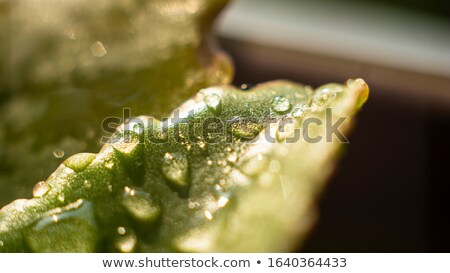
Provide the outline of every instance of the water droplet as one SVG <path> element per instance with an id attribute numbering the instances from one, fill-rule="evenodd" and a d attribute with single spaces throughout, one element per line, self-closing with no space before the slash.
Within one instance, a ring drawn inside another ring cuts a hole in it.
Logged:
<path id="1" fill-rule="evenodd" d="M 63 158 L 65 154 L 64 150 L 60 149 L 57 149 L 53 151 L 53 156 L 56 158 Z"/>
<path id="2" fill-rule="evenodd" d="M 124 235 L 126 233 L 126 229 L 125 228 L 120 226 L 120 227 L 117 228 L 117 233 L 120 235 Z"/>
<path id="3" fill-rule="evenodd" d="M 234 163 L 236 162 L 238 158 L 238 154 L 235 152 L 231 152 L 233 153 L 228 154 L 227 159 L 229 162 Z"/>
<path id="4" fill-rule="evenodd" d="M 199 141 L 198 144 L 198 146 L 201 148 L 199 149 L 204 149 L 206 145 L 207 144 L 203 141 Z"/>
<path id="5" fill-rule="evenodd" d="M 204 213 L 205 217 L 209 220 L 212 220 L 213 219 L 213 215 L 212 214 L 209 210 L 205 210 Z"/>
<path id="6" fill-rule="evenodd" d="M 4 245 L 3 241 L 1 239 L 0 241 L 0 247 L 3 247 Z"/>
<path id="7" fill-rule="evenodd" d="M 61 194 L 57 196 L 57 198 L 60 202 L 64 202 L 65 201 L 65 197 L 64 194 Z"/>
<path id="8" fill-rule="evenodd" d="M 91 153 L 80 153 L 70 157 L 64 161 L 64 165 L 69 168 L 75 171 L 79 172 L 83 170 L 95 159 L 96 155 Z"/>
<path id="9" fill-rule="evenodd" d="M 222 193 L 222 186 L 218 184 L 216 184 L 215 186 L 214 184 L 214 188 L 216 192 L 221 193 Z"/>
<path id="10" fill-rule="evenodd" d="M 204 228 L 200 228 L 194 229 L 187 233 L 187 234 L 177 238 L 174 241 L 174 245 L 178 251 L 183 252 L 190 252 L 188 253 L 197 252 L 211 252 L 212 250 L 211 246 L 214 244 L 214 239 L 217 238 L 217 233 L 208 228 L 202 227 Z"/>
<path id="11" fill-rule="evenodd" d="M 47 193 L 50 189 L 50 188 L 46 182 L 44 181 L 40 181 L 34 186 L 33 191 L 33 196 L 36 197 L 41 197 Z"/>
<path id="12" fill-rule="evenodd" d="M 93 43 L 90 48 L 91 54 L 95 57 L 101 58 L 107 54 L 107 51 L 102 42 L 98 41 L 94 43 Z"/>
<path id="13" fill-rule="evenodd" d="M 251 87 L 247 84 L 242 84 L 240 87 L 242 90 L 246 91 Z"/>
<path id="14" fill-rule="evenodd" d="M 64 207 L 52 210 L 47 213 L 33 224 L 32 228 L 25 232 L 25 238 L 28 245 L 33 252 L 95 252 L 98 240 L 98 231 L 94 217 L 94 211 L 91 203 L 83 201 L 81 199 Z"/>
<path id="15" fill-rule="evenodd" d="M 273 111 L 277 112 L 275 113 L 283 114 L 287 113 L 291 108 L 292 106 L 288 98 L 281 96 L 277 96 L 275 97 L 274 97 L 271 103 L 271 107 Z"/>
<path id="16" fill-rule="evenodd" d="M 217 94 L 209 94 L 205 99 L 205 103 L 208 108 L 215 112 L 217 112 L 219 109 L 220 111 L 221 101 L 221 97 Z"/>
<path id="17" fill-rule="evenodd" d="M 200 203 L 196 202 L 189 202 L 188 206 L 190 210 L 191 209 L 196 209 L 200 208 Z"/>
<path id="18" fill-rule="evenodd" d="M 185 187 L 189 186 L 188 173 L 188 159 L 184 154 L 180 153 L 166 153 L 163 159 L 162 166 L 162 172 L 166 179 L 167 179 L 175 185 L 179 187 Z"/>
<path id="19" fill-rule="evenodd" d="M 263 127 L 264 126 L 251 120 L 245 119 L 233 119 L 231 127 L 233 136 L 237 137 L 239 139 L 247 140 L 251 140 L 258 136 L 261 131 L 262 131 Z"/>
<path id="20" fill-rule="evenodd" d="M 117 231 L 118 235 L 116 238 L 114 242 L 115 247 L 121 252 L 123 253 L 127 253 L 134 252 L 137 245 L 137 237 L 135 233 L 132 229 L 123 227 L 118 227 Z"/>
<path id="21" fill-rule="evenodd" d="M 310 108 L 309 106 L 305 104 L 300 104 L 302 105 L 296 105 L 291 113 L 291 116 L 295 118 L 299 118 L 304 116 L 309 110 L 310 112 Z"/>
<path id="22" fill-rule="evenodd" d="M 105 167 L 108 169 L 112 169 L 114 166 L 114 161 L 112 160 L 107 160 L 109 161 L 105 162 Z"/>
<path id="23" fill-rule="evenodd" d="M 155 220 L 159 217 L 161 212 L 160 207 L 155 200 L 152 199 L 149 193 L 137 188 L 133 189 L 126 187 L 122 196 L 121 202 L 124 207 L 133 218 L 140 221 L 145 222 L 151 222 Z"/>
<path id="24" fill-rule="evenodd" d="M 229 201 L 228 197 L 224 196 L 221 196 L 217 202 L 217 206 L 220 208 L 221 208 L 225 207 L 228 203 Z"/>
<path id="25" fill-rule="evenodd" d="M 90 181 L 86 180 L 84 180 L 84 183 L 83 181 L 85 187 L 88 188 L 90 188 L 92 185 Z"/>
<path id="26" fill-rule="evenodd" d="M 317 88 L 312 100 L 311 107 L 313 111 L 320 111 L 331 104 L 331 103 L 337 96 L 337 94 L 343 91 L 343 87 L 341 85 L 335 84 L 328 84 Z"/>
<path id="27" fill-rule="evenodd" d="M 213 162 L 211 161 L 213 160 L 207 160 L 207 165 L 211 166 Z"/>

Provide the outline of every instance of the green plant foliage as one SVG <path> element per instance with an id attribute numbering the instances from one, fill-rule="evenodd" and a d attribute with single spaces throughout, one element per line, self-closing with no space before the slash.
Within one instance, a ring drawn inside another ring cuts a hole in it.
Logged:
<path id="1" fill-rule="evenodd" d="M 120 127 L 109 143 L 104 146 L 98 154 L 76 154 L 65 161 L 47 180 L 36 185 L 33 192 L 35 198 L 17 200 L 0 210 L 0 251 L 9 252 L 31 251 L 38 252 L 93 252 L 98 251 L 131 252 L 139 251 L 146 252 L 243 252 L 288 251 L 303 240 L 315 217 L 314 203 L 332 169 L 342 143 L 334 136 L 326 141 L 327 124 L 338 122 L 341 117 L 349 117 L 340 125 L 340 132 L 348 132 L 352 123 L 350 119 L 368 98 L 368 87 L 362 79 L 348 81 L 346 85 L 330 84 L 315 89 L 285 81 L 265 83 L 247 91 L 225 86 L 204 89 L 173 112 L 167 122 L 143 116 L 131 119 Z M 323 136 L 322 141 L 291 140 L 297 131 L 313 118 L 316 122 L 307 133 L 312 137 Z"/>
<path id="2" fill-rule="evenodd" d="M 50 0 L 0 0 L 0 110 L 2 114 L 0 121 L 0 206 L 28 193 L 36 179 L 42 179 L 59 165 L 68 155 L 84 151 L 96 151 L 100 148 L 99 139 L 103 133 L 100 128 L 102 120 L 110 116 L 119 116 L 125 107 L 130 108 L 136 113 L 150 112 L 156 116 L 166 115 L 179 104 L 189 98 L 199 90 L 208 86 L 229 83 L 233 73 L 230 61 L 224 54 L 215 50 L 210 29 L 213 19 L 225 5 L 228 0 L 102 0 L 94 1 L 86 0 L 72 1 Z"/>

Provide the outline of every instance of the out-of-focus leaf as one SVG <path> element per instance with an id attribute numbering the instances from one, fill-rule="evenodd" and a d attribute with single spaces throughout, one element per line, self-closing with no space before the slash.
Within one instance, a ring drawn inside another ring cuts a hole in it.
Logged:
<path id="1" fill-rule="evenodd" d="M 78 154 L 69 158 L 44 182 L 38 183 L 34 190 L 35 198 L 18 200 L 0 210 L 0 251 L 88 251 L 152 252 L 163 251 L 203 252 L 220 251 L 244 252 L 249 251 L 289 251 L 296 244 L 302 242 L 314 219 L 315 213 L 314 203 L 333 167 L 343 140 L 329 132 L 330 127 L 337 127 L 341 133 L 347 133 L 351 125 L 351 117 L 368 98 L 368 87 L 362 79 L 348 81 L 346 85 L 330 84 L 315 89 L 283 81 L 262 84 L 247 92 L 226 86 L 204 89 L 174 112 L 166 123 L 143 115 L 131 120 L 119 128 L 110 144 L 106 144 L 98 154 Z"/>
<path id="2" fill-rule="evenodd" d="M 123 108 L 129 108 L 135 113 L 150 112 L 157 116 L 165 115 L 200 89 L 212 85 L 230 83 L 232 76 L 232 67 L 225 54 L 215 51 L 210 31 L 211 22 L 228 0 L 104 0 L 92 1 L 88 0 L 72 1 L 50 0 L 0 0 L 0 110 L 2 114 L 0 121 L 0 205 L 26 194 L 36 179 L 42 179 L 68 155 L 83 151 L 98 151 L 100 137 L 103 133 L 101 127 L 102 120 L 110 116 L 121 116 Z"/>

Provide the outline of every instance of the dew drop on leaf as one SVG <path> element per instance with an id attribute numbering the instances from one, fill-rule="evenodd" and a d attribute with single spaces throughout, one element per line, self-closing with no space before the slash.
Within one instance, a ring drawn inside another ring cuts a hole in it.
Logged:
<path id="1" fill-rule="evenodd" d="M 251 87 L 247 84 L 243 84 L 240 86 L 241 90 L 246 91 Z"/>
<path id="2" fill-rule="evenodd" d="M 304 116 L 310 109 L 308 105 L 304 104 L 299 104 L 301 105 L 296 105 L 293 109 L 291 113 L 291 116 L 295 118 L 300 118 Z"/>
<path id="3" fill-rule="evenodd" d="M 122 204 L 129 214 L 135 219 L 142 222 L 151 222 L 157 219 L 161 212 L 160 207 L 155 200 L 152 199 L 149 193 L 137 188 L 136 189 L 132 189 L 128 187 L 125 187 L 121 200 Z"/>
<path id="4" fill-rule="evenodd" d="M 64 194 L 61 194 L 57 196 L 57 198 L 60 202 L 64 202 L 65 201 L 65 197 Z"/>
<path id="5" fill-rule="evenodd" d="M 217 94 L 209 94 L 205 99 L 205 105 L 210 109 L 215 112 L 219 110 L 221 103 L 221 97 Z"/>
<path id="6" fill-rule="evenodd" d="M 291 108 L 292 106 L 288 98 L 281 96 L 278 96 L 274 97 L 271 103 L 271 109 L 277 113 L 280 114 L 284 114 L 288 112 Z"/>
<path id="7" fill-rule="evenodd" d="M 228 197 L 224 196 L 222 196 L 218 199 L 217 204 L 217 205 L 220 209 L 221 208 L 225 207 L 228 203 L 229 201 Z"/>
<path id="8" fill-rule="evenodd" d="M 165 178 L 176 186 L 181 187 L 188 187 L 190 183 L 188 179 L 188 160 L 185 154 L 179 153 L 166 153 L 163 158 L 162 167 L 162 172 Z"/>
<path id="9" fill-rule="evenodd" d="M 198 145 L 200 149 L 204 149 L 206 147 L 206 143 L 204 141 L 200 141 L 199 140 Z"/>
<path id="10" fill-rule="evenodd" d="M 343 91 L 344 90 L 342 86 L 337 84 L 328 84 L 317 88 L 317 89 L 313 97 L 311 105 L 311 109 L 314 111 L 320 111 L 331 104 L 337 96 L 337 94 Z"/>
<path id="11" fill-rule="evenodd" d="M 137 237 L 135 233 L 131 228 L 119 227 L 118 226 L 117 232 L 117 236 L 114 241 L 114 245 L 120 252 L 125 253 L 130 253 L 135 251 L 137 244 Z"/>
<path id="12" fill-rule="evenodd" d="M 232 152 L 227 155 L 227 160 L 232 163 L 236 162 L 238 158 L 238 156 L 236 152 Z"/>
<path id="13" fill-rule="evenodd" d="M 90 188 L 92 185 L 90 181 L 88 180 L 84 180 L 84 182 L 83 183 L 86 188 Z"/>
<path id="14" fill-rule="evenodd" d="M 123 227 L 121 226 L 117 228 L 117 233 L 120 235 L 124 235 L 126 233 L 126 229 Z"/>
<path id="15" fill-rule="evenodd" d="M 83 170 L 94 160 L 96 156 L 95 154 L 87 153 L 80 153 L 70 157 L 64 161 L 64 165 L 69 168 L 79 172 Z"/>
<path id="16" fill-rule="evenodd" d="M 239 139 L 246 140 L 251 140 L 255 138 L 262 131 L 263 127 L 262 125 L 251 120 L 240 119 L 236 119 L 238 120 L 233 121 L 231 127 L 233 136 L 234 136 Z"/>
<path id="17" fill-rule="evenodd" d="M 114 162 L 111 160 L 107 160 L 109 161 L 105 162 L 105 167 L 108 169 L 112 169 L 114 166 Z"/>
<path id="18" fill-rule="evenodd" d="M 40 181 L 34 186 L 33 191 L 33 196 L 36 197 L 41 197 L 46 194 L 49 190 L 50 188 L 46 182 L 44 181 Z"/>
<path id="19" fill-rule="evenodd" d="M 205 217 L 209 220 L 212 220 L 213 219 L 213 215 L 212 214 L 209 210 L 205 210 L 204 213 Z"/>

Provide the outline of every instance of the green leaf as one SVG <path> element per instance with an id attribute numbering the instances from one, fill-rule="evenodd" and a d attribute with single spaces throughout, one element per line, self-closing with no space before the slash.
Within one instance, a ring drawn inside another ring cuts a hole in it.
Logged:
<path id="1" fill-rule="evenodd" d="M 150 112 L 157 116 L 167 115 L 172 109 L 204 87 L 230 83 L 233 74 L 230 61 L 224 54 L 215 50 L 210 28 L 213 19 L 226 4 L 228 0 L 153 0 L 149 1 L 133 0 L 71 1 L 49 0 L 0 0 L 0 108 L 2 115 L 0 124 L 0 206 L 27 193 L 36 179 L 42 179 L 59 165 L 66 156 L 83 151 L 98 151 L 99 139 L 104 133 L 101 128 L 102 120 L 110 116 L 120 116 L 123 108 L 130 108 L 136 113 Z"/>
<path id="2" fill-rule="evenodd" d="M 342 117 L 351 117 L 368 98 L 368 87 L 362 79 L 348 81 L 346 85 L 330 84 L 315 89 L 285 81 L 270 82 L 246 91 L 227 86 L 204 89 L 173 112 L 167 122 L 144 116 L 137 117 L 122 125 L 109 143 L 97 154 L 77 154 L 68 159 L 44 182 L 37 184 L 34 190 L 35 199 L 17 200 L 0 211 L 0 251 L 71 252 L 113 251 L 124 252 L 142 251 L 147 252 L 173 251 L 188 252 L 237 252 L 288 251 L 304 239 L 315 218 L 314 204 L 335 164 L 342 142 L 335 135 L 327 141 L 327 125 L 340 124 L 340 132 L 347 132 L 352 123 L 348 118 L 341 124 Z M 316 124 L 308 127 L 309 137 L 323 136 L 322 141 L 292 140 L 298 129 L 314 120 Z"/>

